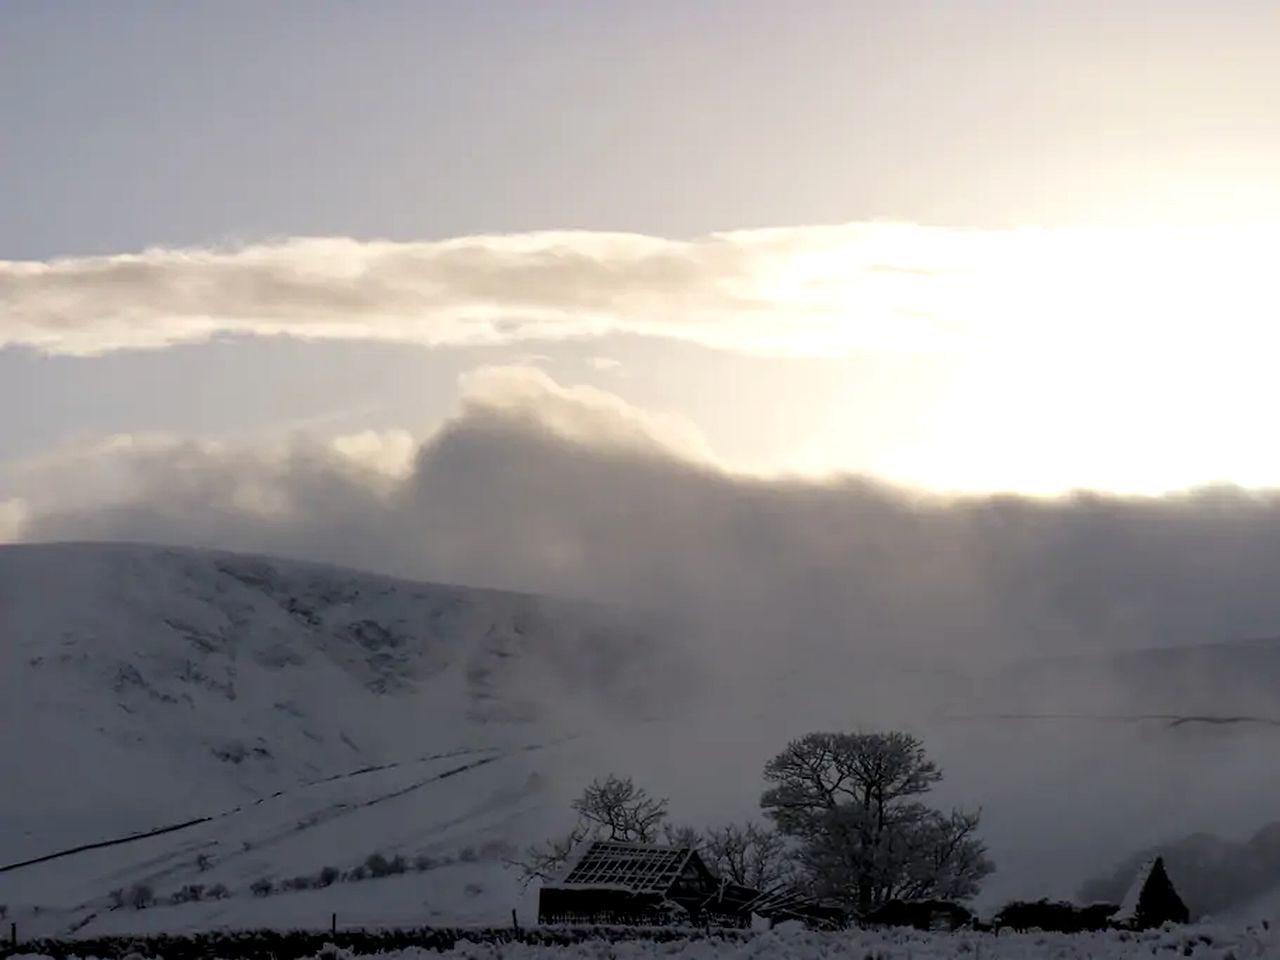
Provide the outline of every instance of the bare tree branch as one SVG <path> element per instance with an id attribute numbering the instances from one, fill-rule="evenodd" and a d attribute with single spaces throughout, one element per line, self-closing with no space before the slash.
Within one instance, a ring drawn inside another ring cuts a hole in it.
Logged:
<path id="1" fill-rule="evenodd" d="M 651 843 L 656 839 L 660 825 L 667 815 L 668 800 L 652 798 L 644 788 L 636 786 L 630 777 L 622 778 L 610 774 L 603 781 L 598 779 L 592 781 L 572 806 L 580 818 L 605 830 L 609 840 L 628 842 Z"/>

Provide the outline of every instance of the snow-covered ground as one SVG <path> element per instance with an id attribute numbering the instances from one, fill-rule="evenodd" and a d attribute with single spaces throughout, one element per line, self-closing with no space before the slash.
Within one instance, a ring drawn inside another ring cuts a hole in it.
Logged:
<path id="1" fill-rule="evenodd" d="M 1274 929 L 1204 926 L 1143 933 L 1051 934 L 934 934 L 898 931 L 857 931 L 830 933 L 778 929 L 739 941 L 697 938 L 658 943 L 644 940 L 605 941 L 591 940 L 567 946 L 508 943 L 460 942 L 444 954 L 415 949 L 376 954 L 382 960 L 430 960 L 441 956 L 465 960 L 677 960 L 927 960 L 1125 960 L 1155 957 L 1187 957 L 1193 960 L 1259 960 L 1280 956 L 1280 938 Z M 351 960 L 356 954 L 328 946 L 316 960 Z M 39 960 L 40 954 L 18 954 L 19 960 Z"/>
<path id="2" fill-rule="evenodd" d="M 1224 912 L 1219 918 L 1222 923 L 1255 926 L 1265 923 L 1273 927 L 1280 927 L 1280 883 L 1276 887 L 1244 903 L 1238 905 Z"/>
<path id="3" fill-rule="evenodd" d="M 539 748 L 504 750 L 488 748 L 411 763 L 289 791 L 226 813 L 185 830 L 32 865 L 0 877 L 10 915 L 28 936 L 57 935 L 74 928 L 81 935 L 191 931 L 268 926 L 322 929 L 336 912 L 344 925 L 488 924 L 507 921 L 511 908 L 526 907 L 514 876 L 504 865 L 512 832 L 519 834 L 522 819 L 537 814 Z M 383 877 L 337 881 L 321 889 L 279 890 L 280 884 L 295 877 L 318 878 L 326 866 L 348 873 L 374 852 L 406 856 L 406 873 Z M 127 893 L 140 884 L 150 888 L 157 902 L 145 909 L 115 908 L 110 891 Z M 176 904 L 164 902 L 189 884 L 227 888 L 228 897 Z M 255 895 L 252 885 L 268 878 L 276 888 L 268 896 Z"/>
<path id="4" fill-rule="evenodd" d="M 1162 955 L 1214 960 L 1280 957 L 1280 940 L 1272 931 L 1209 928 L 1144 934 L 1089 934 L 1075 935 L 1031 934 L 993 936 L 861 931 L 842 933 L 822 933 L 802 931 L 773 931 L 742 942 L 702 940 L 656 944 L 637 940 L 612 944 L 586 943 L 568 947 L 547 947 L 528 945 L 458 944 L 447 956 L 470 960 L 558 960 L 608 957 L 612 960 L 647 960 L 658 957 L 694 960 L 815 960 L 832 957 L 841 960 L 982 960 L 1121 960 Z M 425 960 L 428 954 L 404 950 L 395 960 Z"/>

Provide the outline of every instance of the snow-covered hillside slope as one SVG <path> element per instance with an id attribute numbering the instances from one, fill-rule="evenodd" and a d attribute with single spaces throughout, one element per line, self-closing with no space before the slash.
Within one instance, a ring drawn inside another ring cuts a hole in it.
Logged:
<path id="1" fill-rule="evenodd" d="M 511 836 L 527 839 L 548 802 L 544 786 L 571 737 L 612 718 L 629 722 L 667 711 L 680 691 L 688 665 L 608 611 L 517 594 L 410 583 L 319 566 L 207 552 L 134 546 L 33 545 L 0 548 L 0 868 L 61 850 L 205 817 L 212 820 L 146 840 L 0 873 L 0 905 L 43 907 L 38 925 L 58 930 L 100 912 L 113 889 L 145 884 L 161 895 L 195 882 L 245 893 L 254 881 L 358 865 L 373 852 L 457 863 L 448 868 L 470 877 L 437 884 L 455 901 L 503 874 L 493 863 Z M 366 883 L 386 915 L 403 896 L 405 917 L 422 921 L 426 872 Z M 335 892 L 315 891 L 300 909 L 328 915 Z M 197 925 L 229 911 L 224 903 L 186 911 Z M 361 898 L 353 886 L 343 890 L 348 913 Z M 508 889 L 497 900 L 505 914 L 513 904 Z M 453 914 L 468 915 L 468 904 L 450 903 Z"/>

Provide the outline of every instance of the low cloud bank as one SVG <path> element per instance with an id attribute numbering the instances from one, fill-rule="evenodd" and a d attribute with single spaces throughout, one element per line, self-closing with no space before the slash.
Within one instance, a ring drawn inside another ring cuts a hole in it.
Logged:
<path id="1" fill-rule="evenodd" d="M 58 474 L 84 478 L 97 466 L 112 477 L 113 502 L 78 510 L 91 497 L 81 491 L 27 504 L 26 539 L 124 539 L 206 545 L 319 559 L 408 576 L 544 592 L 680 613 L 721 631 L 823 650 L 867 650 L 956 662 L 995 655 L 1103 651 L 1275 635 L 1280 624 L 1280 496 L 1225 487 L 1151 499 L 1086 495 L 1042 500 L 1009 496 L 953 498 L 919 494 L 852 477 L 822 481 L 741 476 L 722 470 L 692 424 L 639 409 L 597 389 L 561 387 L 536 369 L 496 367 L 467 377 L 460 410 L 414 452 L 405 434 L 363 434 L 324 444 L 300 441 L 270 451 L 163 441 L 116 443 L 45 465 L 29 481 L 33 490 L 58 491 Z"/>

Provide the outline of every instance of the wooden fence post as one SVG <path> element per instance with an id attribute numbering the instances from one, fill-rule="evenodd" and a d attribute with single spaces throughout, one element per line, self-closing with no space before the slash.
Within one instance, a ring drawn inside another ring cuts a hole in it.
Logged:
<path id="1" fill-rule="evenodd" d="M 514 933 L 517 938 L 519 938 L 521 933 L 518 921 L 516 909 L 513 908 L 511 913 Z"/>
<path id="2" fill-rule="evenodd" d="M 331 934 L 336 936 L 336 912 L 331 913 Z"/>
<path id="3" fill-rule="evenodd" d="M 16 920 L 10 924 L 10 940 L 12 948 L 16 949 L 17 945 Z"/>

